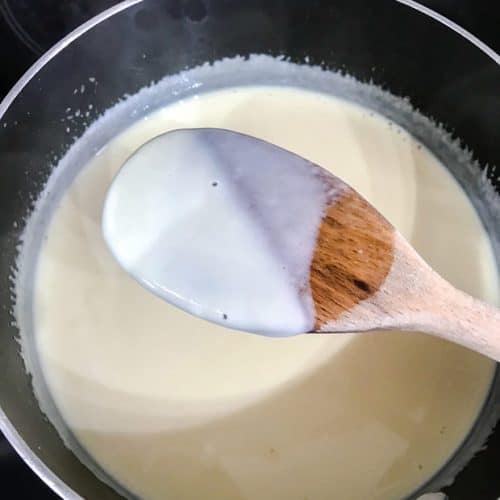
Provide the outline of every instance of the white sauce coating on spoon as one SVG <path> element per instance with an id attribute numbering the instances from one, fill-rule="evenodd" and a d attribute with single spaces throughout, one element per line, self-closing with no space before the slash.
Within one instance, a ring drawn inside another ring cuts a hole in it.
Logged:
<path id="1" fill-rule="evenodd" d="M 108 193 L 103 213 L 103 234 L 117 261 L 144 286 L 169 302 L 197 316 L 235 328 L 281 336 L 307 332 L 313 328 L 314 308 L 309 288 L 309 269 L 318 229 L 327 202 L 338 193 L 329 192 L 319 167 L 290 152 L 249 136 L 219 129 L 185 129 L 171 132 L 149 141 L 127 160 L 115 179 Z"/>

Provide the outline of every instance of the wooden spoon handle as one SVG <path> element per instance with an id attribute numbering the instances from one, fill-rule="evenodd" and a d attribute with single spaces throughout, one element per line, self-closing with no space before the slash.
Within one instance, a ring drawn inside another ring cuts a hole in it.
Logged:
<path id="1" fill-rule="evenodd" d="M 444 294 L 437 297 L 434 293 L 432 303 L 429 307 L 427 313 L 422 317 L 422 325 L 415 325 L 416 329 L 430 333 L 462 345 L 496 360 L 500 362 L 500 311 L 494 307 L 478 300 L 454 288 L 446 282 L 440 289 Z"/>
<path id="2" fill-rule="evenodd" d="M 338 317 L 333 321 L 324 323 L 318 331 L 335 332 L 364 331 L 378 329 L 397 329 L 426 332 L 462 345 L 494 359 L 500 362 L 500 311 L 494 307 L 478 300 L 455 288 L 430 268 L 401 235 L 397 231 L 394 235 L 393 261 L 390 271 L 378 291 L 374 294 Z"/>
<path id="3" fill-rule="evenodd" d="M 500 310 L 493 306 L 476 299 L 454 287 L 435 272 L 414 252 L 409 251 L 409 245 L 405 242 L 398 240 L 397 247 L 405 252 L 404 264 L 401 268 L 416 286 L 406 295 L 407 304 L 404 305 L 406 319 L 404 328 L 433 334 L 469 348 L 500 362 Z M 412 272 L 419 268 L 418 273 L 411 279 Z"/>

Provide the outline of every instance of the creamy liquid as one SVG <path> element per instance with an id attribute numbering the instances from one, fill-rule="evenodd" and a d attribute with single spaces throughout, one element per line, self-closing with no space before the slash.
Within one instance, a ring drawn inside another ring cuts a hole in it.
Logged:
<path id="1" fill-rule="evenodd" d="M 152 292 L 192 314 L 229 327 L 276 336 L 292 335 L 311 331 L 314 324 L 314 307 L 309 287 L 309 272 L 319 226 L 326 209 L 347 187 L 342 181 L 297 155 L 250 136 L 219 129 L 183 129 L 160 135 L 140 148 L 123 165 L 108 191 L 103 211 L 103 235 L 113 254 L 126 271 Z"/>
<path id="2" fill-rule="evenodd" d="M 396 499 L 409 494 L 437 470 L 463 440 L 481 407 L 492 377 L 494 363 L 460 347 L 426 335 L 399 332 L 351 335 L 308 335 L 278 339 L 230 331 L 187 315 L 146 291 L 116 264 L 101 235 L 101 216 L 105 194 L 115 173 L 134 150 L 151 138 L 170 129 L 188 127 L 222 127 L 253 135 L 295 152 L 327 168 L 357 189 L 401 231 L 436 270 L 458 287 L 495 303 L 498 290 L 491 248 L 477 215 L 458 185 L 429 152 L 399 128 L 373 113 L 326 95 L 291 88 L 243 87 L 212 92 L 174 103 L 134 125 L 112 141 L 90 162 L 69 188 L 53 216 L 38 262 L 35 292 L 35 321 L 37 348 L 51 393 L 68 426 L 100 466 L 132 493 L 148 498 L 169 499 L 341 500 Z"/>

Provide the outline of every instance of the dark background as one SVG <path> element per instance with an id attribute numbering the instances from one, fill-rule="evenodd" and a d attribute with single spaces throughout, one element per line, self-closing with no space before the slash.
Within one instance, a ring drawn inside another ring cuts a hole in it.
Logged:
<path id="1" fill-rule="evenodd" d="M 8 91 L 36 59 L 61 38 L 79 25 L 103 10 L 117 3 L 117 0 L 0 0 L 0 58 L 2 62 L 0 72 L 0 98 L 3 98 Z M 424 0 L 420 2 L 448 17 L 474 34 L 495 50 L 500 52 L 500 2 L 485 0 Z M 36 499 L 40 500 L 59 498 L 45 486 L 15 453 L 0 433 L 0 498 Z M 500 472 L 496 472 L 497 465 L 485 460 L 480 453 L 474 460 L 474 467 L 466 470 L 448 491 L 451 500 L 496 500 L 500 494 Z M 491 478 L 498 477 L 499 484 L 498 493 L 495 497 L 486 497 L 479 489 L 474 497 L 467 497 L 460 493 L 465 489 L 460 486 L 472 480 L 472 475 L 475 484 L 491 482 Z M 500 432 L 490 438 L 490 446 L 500 449 Z"/>

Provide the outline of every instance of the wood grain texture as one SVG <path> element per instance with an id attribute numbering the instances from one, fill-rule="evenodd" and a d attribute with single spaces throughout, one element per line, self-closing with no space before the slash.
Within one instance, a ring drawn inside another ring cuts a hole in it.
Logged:
<path id="1" fill-rule="evenodd" d="M 310 288 L 315 308 L 315 330 L 319 330 L 324 323 L 336 319 L 344 312 L 352 309 L 356 304 L 367 299 L 378 291 L 391 269 L 393 258 L 394 227 L 363 198 L 350 188 L 347 188 L 328 208 L 319 228 L 316 245 L 310 269 Z"/>
<path id="2" fill-rule="evenodd" d="M 349 332 L 393 329 L 425 332 L 448 340 L 500 361 L 500 311 L 493 306 L 480 301 L 455 288 L 435 272 L 418 254 L 404 238 L 372 207 L 358 195 L 351 193 L 340 204 L 331 206 L 323 221 L 318 237 L 314 258 L 314 272 L 311 268 L 311 290 L 316 309 L 315 332 Z M 355 280 L 362 280 L 367 285 L 358 290 Z M 356 257 L 356 249 L 363 249 L 364 258 Z M 345 228 L 354 221 L 357 229 Z M 343 228 L 349 234 L 341 235 L 336 233 Z M 334 248 L 340 244 L 340 251 Z M 357 219 L 364 217 L 365 222 Z"/>

